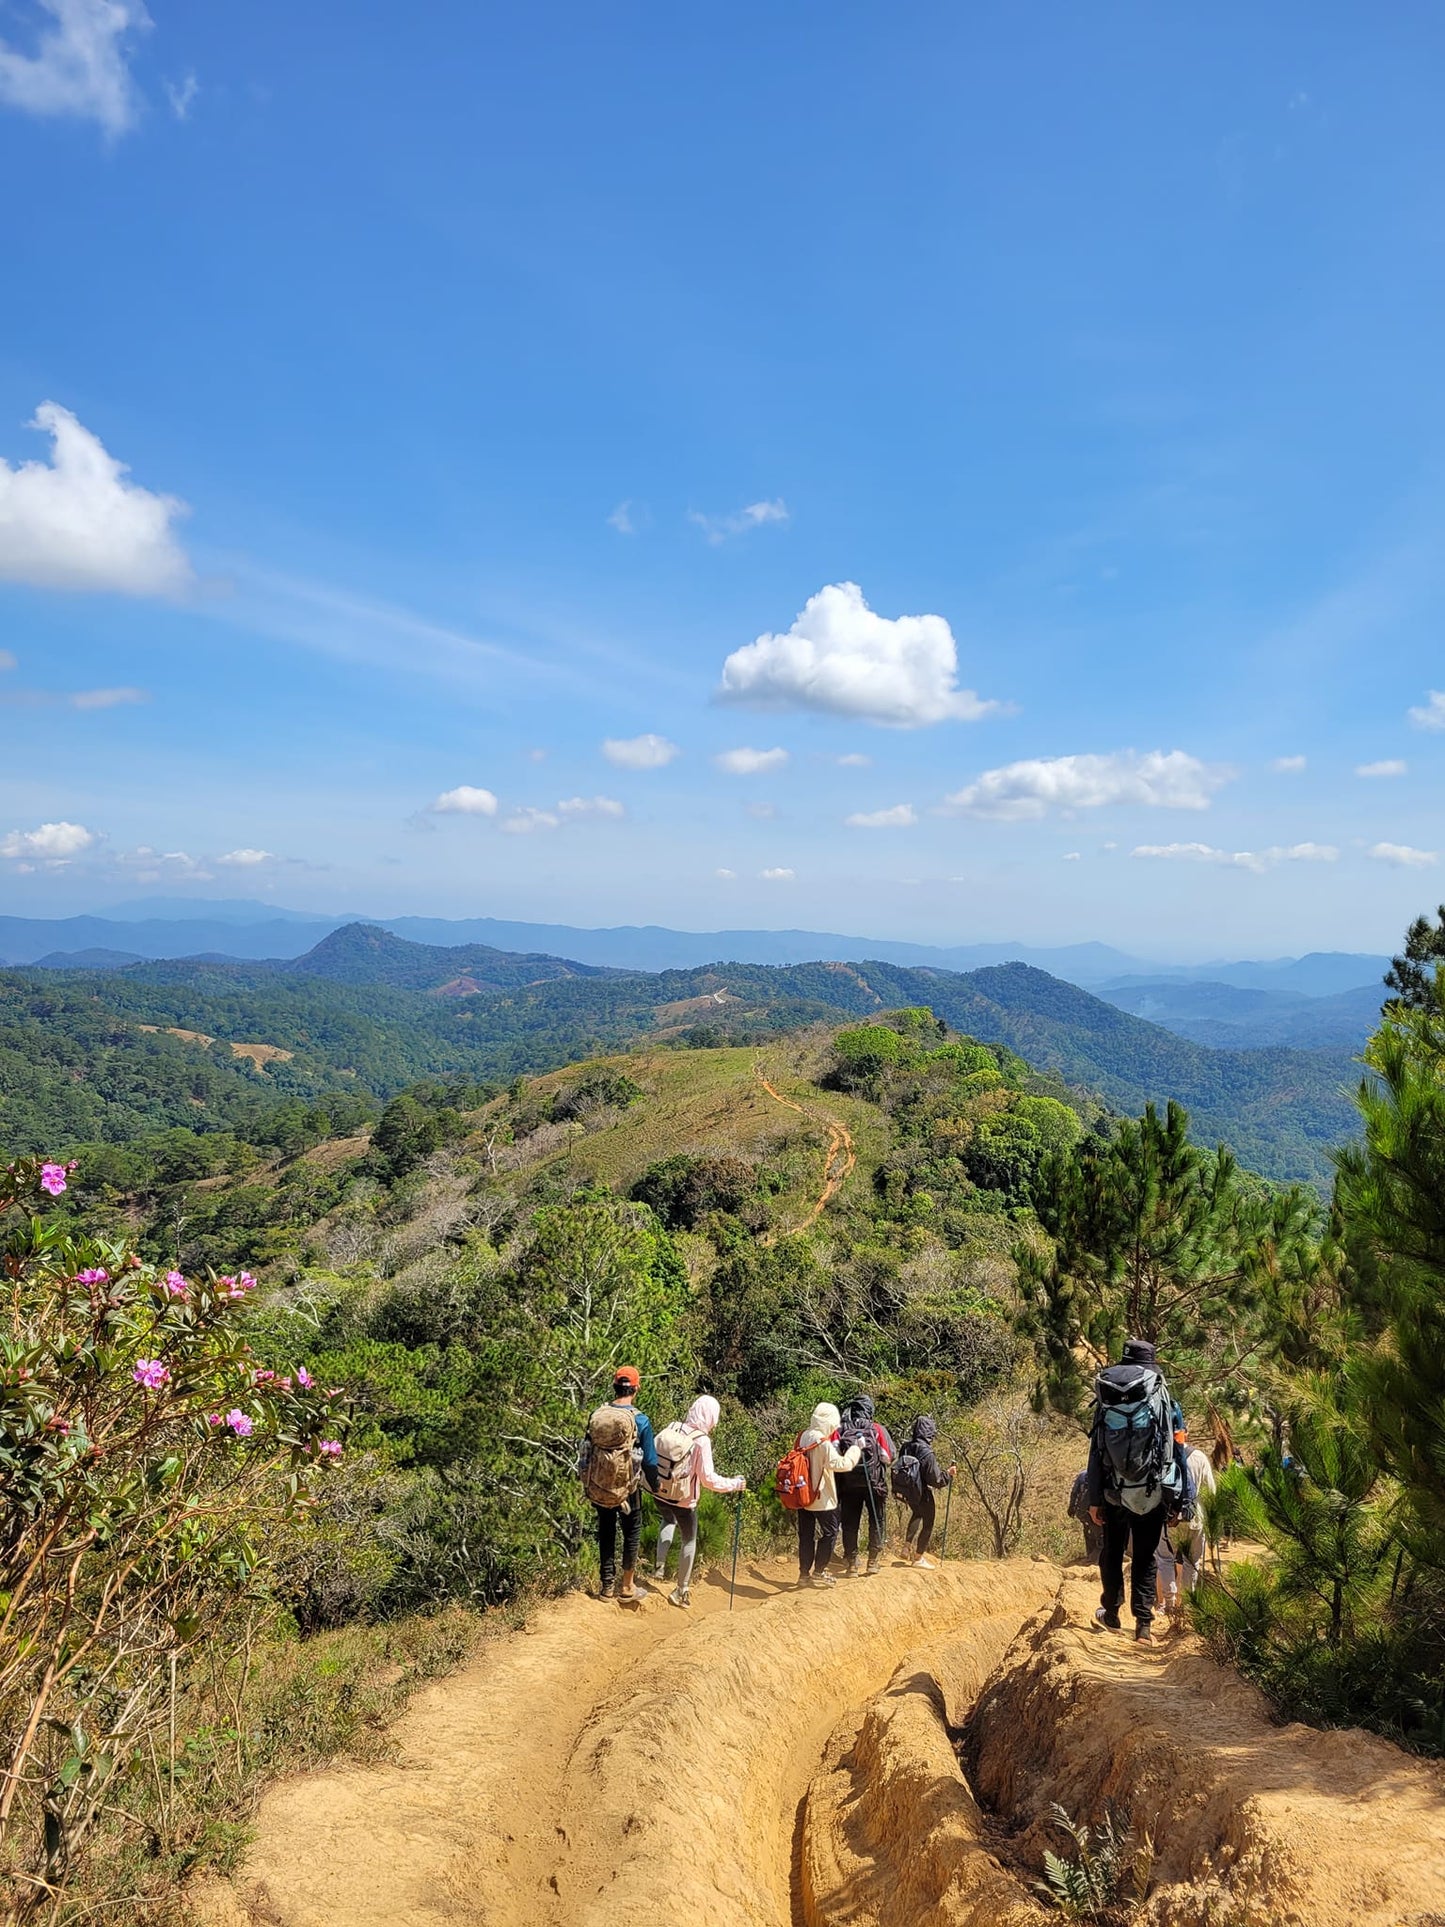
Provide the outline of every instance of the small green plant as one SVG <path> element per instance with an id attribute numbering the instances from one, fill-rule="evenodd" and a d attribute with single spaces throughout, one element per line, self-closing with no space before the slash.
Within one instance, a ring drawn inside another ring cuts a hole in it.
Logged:
<path id="1" fill-rule="evenodd" d="M 1123 1921 L 1147 1899 L 1156 1851 L 1147 1830 L 1140 1838 L 1109 1809 L 1102 1823 L 1093 1828 L 1072 1818 L 1060 1804 L 1053 1805 L 1054 1825 L 1072 1841 L 1078 1858 L 1070 1860 L 1045 1850 L 1043 1879 L 1034 1884 L 1068 1920 L 1111 1923 Z"/>

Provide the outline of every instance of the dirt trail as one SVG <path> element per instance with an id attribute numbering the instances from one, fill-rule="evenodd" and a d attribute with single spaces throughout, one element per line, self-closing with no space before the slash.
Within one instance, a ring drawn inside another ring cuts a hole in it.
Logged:
<path id="1" fill-rule="evenodd" d="M 819 1194 L 807 1215 L 797 1224 L 784 1231 L 773 1231 L 763 1241 L 772 1244 L 781 1235 L 791 1236 L 808 1229 L 817 1221 L 841 1185 L 856 1166 L 856 1151 L 851 1133 L 841 1121 L 824 1112 L 812 1113 L 803 1105 L 783 1095 L 759 1069 L 757 1074 L 762 1087 L 774 1100 L 800 1115 L 822 1124 L 827 1131 L 829 1140 L 824 1162 L 824 1180 Z"/>
<path id="2" fill-rule="evenodd" d="M 1445 1904 L 1445 1772 L 1370 1737 L 1274 1726 L 1255 1691 L 1205 1659 L 1191 1639 L 1154 1652 L 1091 1630 L 1092 1586 L 1041 1561 L 966 1562 L 925 1574 L 897 1566 L 822 1594 L 796 1592 L 784 1562 L 749 1565 L 730 1616 L 725 1575 L 709 1574 L 687 1616 L 655 1599 L 633 1616 L 577 1593 L 540 1609 L 530 1630 L 499 1639 L 459 1674 L 424 1691 L 399 1726 L 395 1765 L 319 1772 L 274 1788 L 262 1803 L 256 1844 L 241 1878 L 199 1897 L 209 1927 L 608 1927 L 620 1918 L 703 1919 L 743 1927 L 1025 1927 L 1049 1920 L 1033 1891 L 1052 1799 L 1087 1817 L 1113 1803 L 1159 1839 L 1158 1883 L 1140 1927 L 1401 1927 L 1442 1927 Z M 961 1729 L 972 1788 L 953 1744 Z"/>

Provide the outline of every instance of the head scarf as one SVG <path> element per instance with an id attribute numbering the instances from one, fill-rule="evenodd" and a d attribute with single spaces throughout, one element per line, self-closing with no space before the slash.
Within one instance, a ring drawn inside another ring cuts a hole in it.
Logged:
<path id="1" fill-rule="evenodd" d="M 683 1426 L 689 1430 L 710 1435 L 715 1429 L 720 1416 L 720 1405 L 718 1400 L 710 1395 L 701 1395 L 693 1401 L 683 1421 Z"/>
<path id="2" fill-rule="evenodd" d="M 839 1428 L 841 1421 L 839 1410 L 835 1405 L 828 1403 L 819 1403 L 813 1410 L 808 1429 L 828 1439 Z"/>

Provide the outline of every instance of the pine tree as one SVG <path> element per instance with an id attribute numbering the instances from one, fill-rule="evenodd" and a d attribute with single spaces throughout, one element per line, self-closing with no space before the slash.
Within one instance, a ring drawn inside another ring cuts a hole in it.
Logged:
<path id="1" fill-rule="evenodd" d="M 1408 927 L 1404 952 L 1394 957 L 1384 979 L 1385 985 L 1396 993 L 1392 1003 L 1407 1008 L 1439 1008 L 1438 969 L 1445 960 L 1445 904 L 1441 904 L 1433 925 L 1427 916 L 1417 917 Z"/>

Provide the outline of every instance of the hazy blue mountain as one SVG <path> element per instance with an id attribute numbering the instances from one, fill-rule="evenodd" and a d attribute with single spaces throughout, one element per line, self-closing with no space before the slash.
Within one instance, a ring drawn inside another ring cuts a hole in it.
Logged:
<path id="1" fill-rule="evenodd" d="M 1378 1021 L 1385 990 L 1379 979 L 1330 996 L 1308 996 L 1293 992 L 1247 988 L 1227 983 L 1176 979 L 1128 981 L 1098 986 L 1096 994 L 1113 1005 L 1209 1047 L 1237 1050 L 1279 1045 L 1310 1049 L 1359 1050 Z"/>

